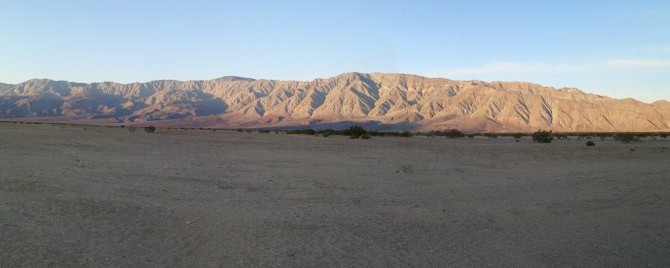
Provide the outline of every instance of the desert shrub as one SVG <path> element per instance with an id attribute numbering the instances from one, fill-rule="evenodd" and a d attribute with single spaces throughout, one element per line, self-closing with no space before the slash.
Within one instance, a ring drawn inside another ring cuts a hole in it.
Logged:
<path id="1" fill-rule="evenodd" d="M 389 135 L 393 135 L 393 133 L 377 132 L 379 131 L 366 130 L 365 133 L 365 135 L 374 136 L 384 136 L 388 134 Z"/>
<path id="2" fill-rule="evenodd" d="M 431 131 L 426 134 L 428 136 L 443 136 L 449 138 L 458 138 L 465 137 L 465 134 L 464 134 L 460 131 L 456 129 L 446 129 L 448 130 L 438 131 Z"/>
<path id="3" fill-rule="evenodd" d="M 484 133 L 483 136 L 490 138 L 498 138 L 499 136 L 499 134 L 493 133 Z"/>
<path id="4" fill-rule="evenodd" d="M 568 137 L 568 135 L 563 133 L 555 133 L 554 136 L 556 139 L 567 139 Z"/>
<path id="5" fill-rule="evenodd" d="M 460 138 L 465 137 L 465 134 L 460 131 L 456 129 L 449 129 L 444 132 L 444 136 L 448 138 Z"/>
<path id="6" fill-rule="evenodd" d="M 614 135 L 613 134 L 613 139 L 622 143 L 640 142 L 640 137 L 634 134 L 628 133 L 618 133 Z"/>
<path id="7" fill-rule="evenodd" d="M 476 136 L 474 134 L 470 134 L 466 136 L 469 138 L 473 138 Z"/>
<path id="8" fill-rule="evenodd" d="M 587 141 L 586 144 L 588 146 L 595 146 L 596 145 L 595 142 L 591 141 Z"/>
<path id="9" fill-rule="evenodd" d="M 325 129 L 321 131 L 319 131 L 319 134 L 321 134 L 325 137 L 336 134 L 336 131 L 333 129 Z"/>
<path id="10" fill-rule="evenodd" d="M 372 137 L 368 135 L 363 135 L 362 134 L 361 139 L 369 139 Z"/>
<path id="11" fill-rule="evenodd" d="M 551 131 L 538 130 L 532 134 L 532 138 L 534 142 L 541 143 L 550 143 L 554 138 L 554 137 Z"/>
<path id="12" fill-rule="evenodd" d="M 144 131 L 147 133 L 149 133 L 153 134 L 155 132 L 156 128 L 157 127 L 151 126 L 146 126 L 148 127 L 144 127 Z"/>
<path id="13" fill-rule="evenodd" d="M 366 130 L 363 128 L 357 125 L 353 125 L 355 126 L 351 126 L 349 129 L 345 130 L 342 131 L 343 135 L 347 135 L 355 139 L 355 138 L 359 138 L 364 135 L 366 135 Z"/>
<path id="14" fill-rule="evenodd" d="M 398 135 L 401 137 L 412 137 L 413 135 L 412 133 L 408 131 L 405 131 L 401 133 Z"/>
<path id="15" fill-rule="evenodd" d="M 127 128 L 130 133 L 135 133 L 136 131 L 136 127 L 134 126 L 130 126 Z"/>
<path id="16" fill-rule="evenodd" d="M 298 130 L 293 130 L 285 132 L 288 134 L 294 134 L 311 135 L 315 135 L 317 132 L 315 130 L 311 129 L 296 129 Z"/>

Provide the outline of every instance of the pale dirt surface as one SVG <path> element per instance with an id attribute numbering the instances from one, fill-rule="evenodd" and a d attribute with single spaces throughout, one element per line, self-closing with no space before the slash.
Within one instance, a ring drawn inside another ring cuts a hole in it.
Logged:
<path id="1" fill-rule="evenodd" d="M 518 143 L 510 139 L 380 138 L 353 140 L 343 137 L 323 137 L 218 131 L 159 130 L 154 134 L 117 128 L 0 123 L 0 267 L 80 266 L 184 266 L 189 267 L 242 266 L 246 267 L 397 266 L 451 267 L 468 266 L 578 266 L 582 267 L 643 266 L 660 267 L 670 265 L 670 141 L 660 141 L 626 144 L 596 140 L 597 147 L 586 147 L 583 141 L 563 140 L 548 144 L 532 144 L 527 138 Z"/>

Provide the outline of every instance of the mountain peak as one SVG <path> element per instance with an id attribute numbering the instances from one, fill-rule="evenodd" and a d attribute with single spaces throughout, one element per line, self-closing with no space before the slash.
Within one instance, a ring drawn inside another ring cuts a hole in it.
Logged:
<path id="1" fill-rule="evenodd" d="M 257 80 L 233 75 L 205 81 L 186 81 L 160 80 L 144 83 L 119 84 L 115 83 L 100 83 L 84 84 L 36 78 L 17 85 L 1 85 L 0 117 L 41 117 L 72 118 L 129 124 L 150 124 L 162 126 L 222 127 L 226 128 L 247 127 L 271 127 L 302 126 L 311 122 L 319 122 L 317 126 L 342 126 L 356 124 L 389 130 L 428 130 L 454 128 L 472 132 L 491 131 L 514 132 L 547 129 L 558 131 L 670 131 L 670 103 L 664 100 L 649 104 L 630 99 L 618 100 L 586 93 L 574 88 L 557 89 L 524 82 L 502 82 L 460 81 L 441 78 L 429 78 L 408 74 L 368 73 L 348 72 L 330 78 L 300 81 Z"/>

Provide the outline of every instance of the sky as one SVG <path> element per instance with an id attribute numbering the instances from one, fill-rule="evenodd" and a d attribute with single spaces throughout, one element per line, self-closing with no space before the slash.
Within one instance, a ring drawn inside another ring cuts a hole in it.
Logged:
<path id="1" fill-rule="evenodd" d="M 0 0 L 0 82 L 13 84 L 36 78 L 89 82 L 111 81 L 125 83 L 164 79 L 187 80 L 202 80 L 231 75 L 261 79 L 306 80 L 331 77 L 344 72 L 376 72 L 405 73 L 462 80 L 505 81 L 524 81 L 556 87 L 576 87 L 588 92 L 619 98 L 631 97 L 646 102 L 670 98 L 670 1 L 532 0 L 426 0 L 422 1 L 400 0 L 274 1 L 180 0 Z"/>

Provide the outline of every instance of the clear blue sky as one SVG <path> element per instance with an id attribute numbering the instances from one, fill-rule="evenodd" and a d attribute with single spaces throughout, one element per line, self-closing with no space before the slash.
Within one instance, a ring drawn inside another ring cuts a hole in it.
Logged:
<path id="1" fill-rule="evenodd" d="M 17 83 L 33 78 L 47 78 L 85 82 L 103 81 L 130 82 L 163 79 L 198 80 L 230 75 L 272 79 L 308 80 L 329 77 L 344 72 L 397 72 L 455 79 L 526 81 L 557 87 L 572 86 L 591 92 L 620 98 L 631 97 L 644 101 L 670 98 L 670 1 L 529 0 L 525 1 L 506 0 L 370 1 L 362 0 L 314 1 L 138 0 L 3 0 L 0 7 L 0 82 Z"/>

